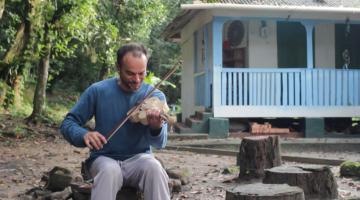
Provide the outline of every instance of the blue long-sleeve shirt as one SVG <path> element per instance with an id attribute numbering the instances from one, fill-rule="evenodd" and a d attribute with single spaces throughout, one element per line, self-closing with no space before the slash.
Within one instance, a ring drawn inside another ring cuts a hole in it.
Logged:
<path id="1" fill-rule="evenodd" d="M 79 100 L 66 116 L 60 127 L 62 133 L 66 140 L 76 147 L 86 147 L 83 137 L 89 131 L 82 126 L 93 117 L 95 117 L 95 130 L 105 136 L 115 127 L 117 126 L 120 121 L 126 117 L 127 112 L 147 94 L 153 87 L 147 84 L 143 83 L 139 89 L 135 92 L 126 92 L 120 88 L 117 82 L 117 78 L 112 78 L 92 84 L 82 95 Z M 149 126 L 145 126 L 139 123 L 133 123 L 128 120 L 100 150 L 92 150 L 88 160 L 90 164 L 96 157 L 102 155 L 107 156 L 117 160 L 124 160 L 133 156 L 139 153 L 151 153 L 151 146 L 157 148 L 164 148 L 167 141 L 167 124 L 164 123 L 159 135 L 155 136 L 151 135 Z M 151 96 L 157 96 L 161 101 L 166 101 L 165 96 L 161 91 L 157 90 Z"/>

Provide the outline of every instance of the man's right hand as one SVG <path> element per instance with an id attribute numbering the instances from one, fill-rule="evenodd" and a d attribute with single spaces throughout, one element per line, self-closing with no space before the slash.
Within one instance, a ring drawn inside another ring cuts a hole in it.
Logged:
<path id="1" fill-rule="evenodd" d="M 97 150 L 101 149 L 103 146 L 103 145 L 107 143 L 107 141 L 105 137 L 103 135 L 96 131 L 88 131 L 84 136 L 84 142 L 88 148 L 93 149 L 95 148 Z"/>

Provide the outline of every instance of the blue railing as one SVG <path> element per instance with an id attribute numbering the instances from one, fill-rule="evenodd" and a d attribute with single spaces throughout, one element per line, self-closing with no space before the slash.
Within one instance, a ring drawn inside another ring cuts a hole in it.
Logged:
<path id="1" fill-rule="evenodd" d="M 348 69 L 350 70 L 336 69 L 253 69 L 221 68 L 221 105 L 256 106 L 360 106 L 360 100 L 359 93 L 360 85 L 360 70 Z"/>

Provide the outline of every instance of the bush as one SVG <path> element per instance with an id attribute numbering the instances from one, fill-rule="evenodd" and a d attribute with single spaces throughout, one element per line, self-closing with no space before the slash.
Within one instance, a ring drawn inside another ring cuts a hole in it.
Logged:
<path id="1" fill-rule="evenodd" d="M 342 163 L 340 167 L 340 174 L 341 176 L 350 177 L 354 176 L 356 177 L 360 177 L 360 162 L 357 162 L 347 161 L 343 163 Z"/>

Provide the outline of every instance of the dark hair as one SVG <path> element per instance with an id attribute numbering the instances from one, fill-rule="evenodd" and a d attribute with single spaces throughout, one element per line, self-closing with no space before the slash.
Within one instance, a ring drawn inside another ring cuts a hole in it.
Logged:
<path id="1" fill-rule="evenodd" d="M 132 52 L 134 57 L 140 57 L 143 53 L 147 58 L 147 51 L 145 47 L 141 44 L 135 43 L 128 43 L 118 49 L 117 54 L 117 60 L 118 66 L 122 66 L 123 64 L 123 58 L 128 52 Z"/>

